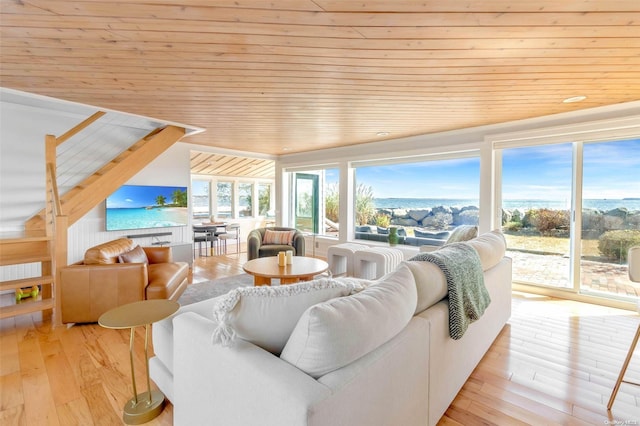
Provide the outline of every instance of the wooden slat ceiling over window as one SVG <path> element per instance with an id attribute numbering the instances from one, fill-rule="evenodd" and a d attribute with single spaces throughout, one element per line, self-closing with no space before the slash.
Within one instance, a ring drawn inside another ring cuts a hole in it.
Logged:
<path id="1" fill-rule="evenodd" d="M 548 0 L 526 1 L 502 0 L 388 0 L 80 0 L 2 0 L 0 82 L 7 87 L 205 128 L 207 132 L 186 138 L 193 143 L 277 155 L 482 125 L 638 100 L 640 92 L 640 0 Z M 582 103 L 564 104 L 562 99 L 579 95 L 588 96 Z"/>
<path id="2" fill-rule="evenodd" d="M 191 174 L 202 175 L 208 175 L 220 177 L 245 177 L 261 179 L 275 179 L 275 165 L 273 160 L 250 158 L 192 151 L 190 158 L 191 170 Z"/>

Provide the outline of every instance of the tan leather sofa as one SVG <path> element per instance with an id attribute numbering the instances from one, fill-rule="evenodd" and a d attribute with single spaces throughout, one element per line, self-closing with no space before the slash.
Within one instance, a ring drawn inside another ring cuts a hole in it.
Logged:
<path id="1" fill-rule="evenodd" d="M 177 300 L 188 286 L 188 264 L 184 262 L 172 262 L 171 247 L 142 247 L 143 253 L 131 239 L 122 238 L 87 249 L 84 261 L 62 268 L 60 272 L 61 304 L 62 323 L 81 323 L 96 322 L 103 313 L 117 306 L 146 299 L 164 299 Z M 131 263 L 121 263 L 120 260 L 127 261 Z M 140 254 L 144 260 L 140 262 Z M 148 264 L 144 262 L 145 255 Z M 137 257 L 130 254 L 135 253 Z"/>

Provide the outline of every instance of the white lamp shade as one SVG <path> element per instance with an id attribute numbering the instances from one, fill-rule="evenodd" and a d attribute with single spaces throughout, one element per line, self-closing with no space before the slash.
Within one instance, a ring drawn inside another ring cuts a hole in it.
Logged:
<path id="1" fill-rule="evenodd" d="M 636 246 L 630 248 L 628 252 L 628 272 L 630 280 L 634 282 L 640 282 L 640 246 Z"/>

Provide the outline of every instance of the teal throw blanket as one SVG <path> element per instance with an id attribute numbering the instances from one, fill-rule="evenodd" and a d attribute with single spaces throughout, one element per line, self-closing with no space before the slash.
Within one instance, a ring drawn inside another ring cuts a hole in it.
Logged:
<path id="1" fill-rule="evenodd" d="M 461 339 L 470 324 L 480 318 L 491 302 L 489 294 L 484 284 L 483 271 L 479 256 L 473 247 L 465 243 L 452 243 L 432 252 L 421 253 L 413 257 L 408 261 L 426 261 L 437 265 L 444 273 L 448 288 L 449 318 L 449 331 L 450 337 L 456 340 Z"/>

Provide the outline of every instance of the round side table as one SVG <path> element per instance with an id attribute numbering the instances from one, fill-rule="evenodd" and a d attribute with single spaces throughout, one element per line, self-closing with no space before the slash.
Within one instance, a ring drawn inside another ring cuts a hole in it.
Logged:
<path id="1" fill-rule="evenodd" d="M 153 323 L 168 317 L 177 311 L 180 305 L 176 302 L 168 300 L 145 300 L 120 306 L 110 310 L 100 316 L 98 322 L 103 328 L 120 329 L 130 328 L 130 344 L 129 348 L 133 389 L 133 397 L 124 405 L 123 419 L 126 424 L 139 424 L 147 422 L 159 415 L 164 407 L 165 398 L 161 391 L 150 389 L 150 381 L 148 355 L 149 325 Z M 145 326 L 145 340 L 144 345 L 146 369 L 147 391 L 138 395 L 135 377 L 133 347 L 134 349 L 134 329 L 139 326 Z"/>

